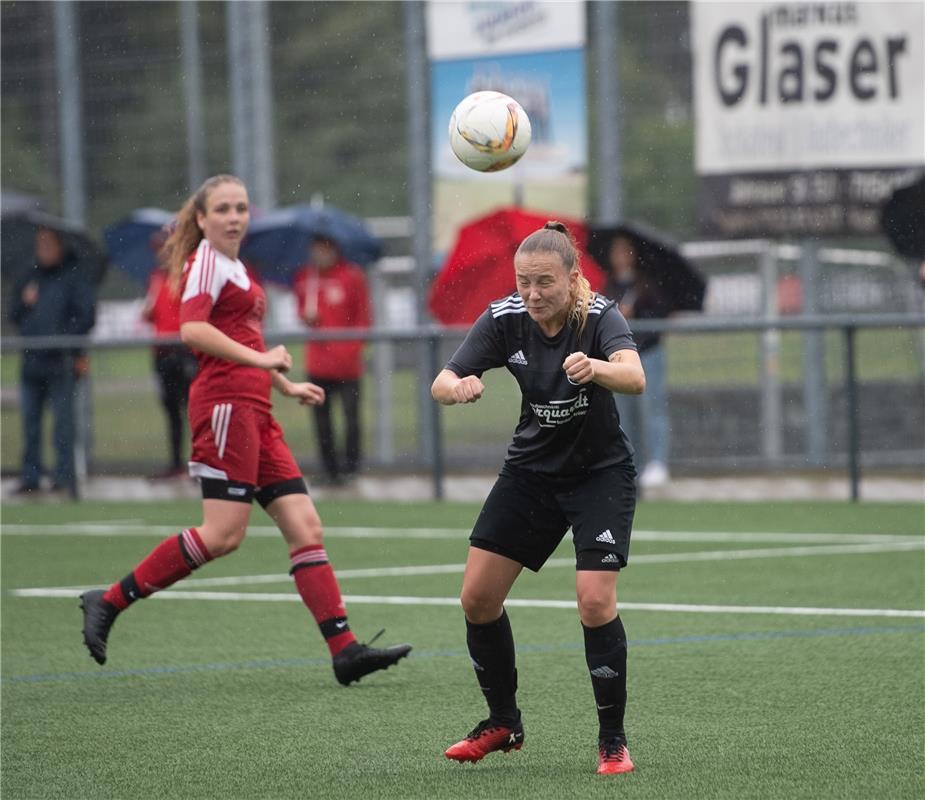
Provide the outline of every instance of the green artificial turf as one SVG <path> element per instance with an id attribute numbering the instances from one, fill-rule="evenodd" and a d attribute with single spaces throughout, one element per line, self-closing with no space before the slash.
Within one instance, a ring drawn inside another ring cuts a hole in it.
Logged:
<path id="1" fill-rule="evenodd" d="M 912 798 L 922 796 L 925 737 L 925 553 L 925 509 L 919 505 L 641 503 L 629 567 L 620 577 L 619 595 L 630 642 L 628 732 L 636 773 L 608 778 L 594 776 L 596 720 L 576 613 L 572 608 L 509 607 L 516 642 L 526 740 L 522 752 L 492 755 L 475 766 L 449 763 L 441 752 L 485 715 L 466 651 L 457 572 L 393 576 L 354 573 L 385 566 L 462 565 L 477 505 L 326 502 L 318 504 L 329 533 L 326 544 L 347 599 L 352 628 L 364 639 L 385 626 L 384 642 L 410 641 L 416 648 L 409 660 L 346 689 L 335 683 L 318 629 L 293 591 L 285 547 L 261 511 L 254 509 L 252 534 L 235 554 L 205 567 L 177 590 L 228 593 L 222 600 L 169 599 L 170 591 L 135 606 L 114 627 L 107 666 L 97 667 L 82 648 L 77 599 L 17 596 L 18 589 L 102 585 L 122 576 L 168 531 L 199 522 L 196 503 L 6 506 L 2 512 L 2 793 L 4 798 L 682 798 Z M 522 575 L 511 596 L 518 601 L 574 599 L 568 536 L 545 570 Z M 651 603 L 741 607 L 741 611 L 644 610 L 634 606 Z M 370 597 L 448 598 L 446 606 L 359 601 Z M 206 586 L 194 580 L 273 575 L 264 582 Z M 746 613 L 755 606 L 815 608 L 806 614 Z M 743 533 L 725 542 L 666 533 Z M 837 609 L 882 610 L 867 616 L 838 616 Z M 919 616 L 884 616 L 889 611 L 918 610 Z M 806 532 L 805 541 L 772 535 Z M 258 601 L 282 593 L 292 599 Z"/>

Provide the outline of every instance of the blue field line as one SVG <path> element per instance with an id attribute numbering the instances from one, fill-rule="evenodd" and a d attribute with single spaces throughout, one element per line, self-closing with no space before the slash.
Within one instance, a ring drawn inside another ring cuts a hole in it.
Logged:
<path id="1" fill-rule="evenodd" d="M 14 684 L 60 682 L 90 679 L 107 679 L 129 677 L 145 677 L 194 673 L 330 665 L 330 657 L 275 659 L 238 662 L 140 668 L 136 669 L 20 675 L 0 678 L 1 684 Z M 925 633 L 925 624 L 897 626 L 870 626 L 803 631 L 799 630 L 696 635 L 630 640 L 629 647 L 680 645 L 695 643 L 751 641 L 785 638 L 813 638 L 839 636 L 876 635 L 902 633 Z M 516 647 L 519 654 L 531 654 L 583 649 L 583 643 L 577 642 L 551 645 L 524 645 Z M 415 652 L 410 656 L 416 659 L 428 658 L 469 657 L 465 650 Z"/>

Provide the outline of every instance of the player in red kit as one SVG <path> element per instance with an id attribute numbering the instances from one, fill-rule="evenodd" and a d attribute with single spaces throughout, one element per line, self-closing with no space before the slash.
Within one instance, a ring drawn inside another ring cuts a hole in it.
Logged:
<path id="1" fill-rule="evenodd" d="M 270 387 L 308 406 L 324 402 L 324 390 L 310 382 L 292 382 L 284 376 L 293 360 L 282 344 L 267 351 L 261 331 L 266 302 L 264 291 L 237 256 L 250 219 L 246 187 L 234 176 L 221 175 L 208 179 L 178 213 L 176 228 L 164 246 L 169 278 L 180 286 L 180 338 L 196 352 L 200 370 L 190 389 L 189 418 L 192 434 L 191 475 L 200 480 L 203 498 L 203 522 L 163 541 L 120 582 L 81 595 L 84 618 L 84 641 L 96 662 L 106 662 L 108 636 L 116 617 L 134 602 L 173 584 L 207 562 L 237 549 L 245 535 L 253 499 L 257 500 L 278 526 L 290 550 L 291 571 L 299 593 L 314 617 L 329 648 L 337 681 L 346 685 L 370 673 L 390 666 L 411 652 L 409 644 L 377 649 L 358 642 L 350 629 L 340 591 L 322 542 L 322 525 L 299 468 L 271 412 Z"/>

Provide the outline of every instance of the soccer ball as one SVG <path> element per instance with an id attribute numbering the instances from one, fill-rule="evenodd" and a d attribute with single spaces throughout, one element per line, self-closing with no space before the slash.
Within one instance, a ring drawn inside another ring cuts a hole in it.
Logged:
<path id="1" fill-rule="evenodd" d="M 493 172 L 503 170 L 514 164 L 524 155 L 531 141 L 531 125 L 527 115 L 519 103 L 507 95 L 493 91 L 479 91 L 467 96 L 457 105 L 450 119 L 449 134 L 451 148 L 461 162 L 472 169 L 482 172 Z"/>

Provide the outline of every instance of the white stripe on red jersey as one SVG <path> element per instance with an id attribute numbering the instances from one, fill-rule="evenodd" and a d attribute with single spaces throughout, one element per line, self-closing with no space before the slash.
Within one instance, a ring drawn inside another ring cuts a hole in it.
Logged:
<path id="1" fill-rule="evenodd" d="M 188 260 L 181 283 L 180 325 L 196 322 L 206 322 L 236 342 L 250 349 L 265 353 L 266 347 L 262 332 L 262 322 L 266 307 L 266 299 L 262 288 L 241 261 L 225 256 L 204 239 Z M 245 365 L 199 351 L 195 349 L 200 369 L 190 391 L 190 409 L 211 410 L 212 404 L 233 401 L 238 405 L 251 404 L 270 409 L 271 376 L 267 370 Z"/>

